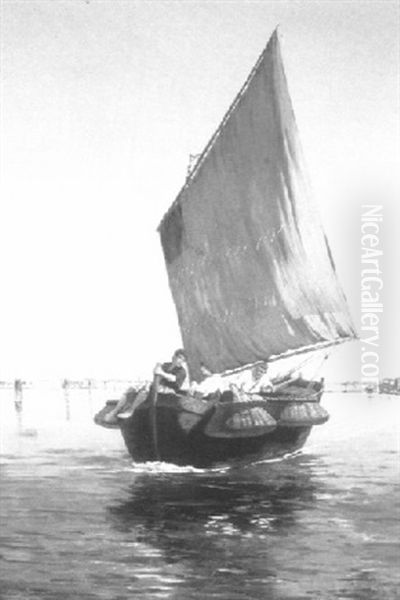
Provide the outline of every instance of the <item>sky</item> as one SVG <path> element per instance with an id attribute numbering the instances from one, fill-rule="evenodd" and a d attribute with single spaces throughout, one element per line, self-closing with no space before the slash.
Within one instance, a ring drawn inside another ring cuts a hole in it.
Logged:
<path id="1" fill-rule="evenodd" d="M 379 326 L 380 376 L 400 376 L 399 270 L 400 256 L 398 236 L 400 217 L 398 169 L 399 159 L 399 51 L 400 11 L 398 2 L 366 0 L 350 1 L 235 1 L 3 0 L 1 4 L 1 191 L 0 218 L 0 378 L 124 378 L 149 377 L 154 363 L 168 358 L 181 341 L 156 227 L 184 183 L 190 154 L 200 153 L 243 83 L 275 27 L 279 24 L 283 59 L 311 182 L 354 320 L 359 329 L 361 254 L 360 227 L 363 204 L 382 204 L 384 214 L 379 236 L 384 286 L 382 293 L 384 309 Z M 360 345 L 354 342 L 333 353 L 327 375 L 334 379 L 360 377 Z"/>

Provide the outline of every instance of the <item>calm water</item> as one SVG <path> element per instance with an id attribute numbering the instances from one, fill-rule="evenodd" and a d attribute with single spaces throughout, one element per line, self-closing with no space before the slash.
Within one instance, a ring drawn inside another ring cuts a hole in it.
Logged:
<path id="1" fill-rule="evenodd" d="M 72 391 L 66 399 L 60 390 L 24 390 L 21 410 L 15 410 L 13 390 L 0 390 L 2 470 L 1 483 L 1 598 L 5 600 L 56 599 L 176 599 L 357 600 L 393 600 L 400 597 L 399 498 L 400 477 L 399 456 L 400 397 L 369 397 L 359 394 L 326 394 L 324 404 L 332 414 L 329 423 L 314 430 L 302 454 L 279 462 L 260 464 L 241 471 L 219 472 L 185 470 L 162 464 L 132 465 L 117 431 L 92 426 L 92 415 L 103 403 L 105 392 Z"/>

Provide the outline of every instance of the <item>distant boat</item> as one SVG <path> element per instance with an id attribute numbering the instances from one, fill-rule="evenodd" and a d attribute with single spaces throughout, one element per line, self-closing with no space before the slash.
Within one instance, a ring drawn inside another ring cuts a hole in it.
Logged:
<path id="1" fill-rule="evenodd" d="M 390 378 L 386 378 L 379 382 L 378 389 L 380 394 L 385 394 L 396 395 L 400 395 L 400 378 L 396 378 L 392 379 Z"/>
<path id="2" fill-rule="evenodd" d="M 180 193 L 160 223 L 159 230 L 171 290 L 177 313 L 191 378 L 199 380 L 202 367 L 229 378 L 292 358 L 300 362 L 315 354 L 356 337 L 345 298 L 337 277 L 329 246 L 314 205 L 303 166 L 296 125 L 283 67 L 278 36 L 275 31 L 217 130 L 190 172 Z M 126 419 L 120 419 L 120 428 L 129 452 L 135 461 L 161 460 L 182 465 L 209 467 L 219 463 L 247 462 L 280 456 L 301 448 L 314 425 L 325 422 L 329 416 L 320 404 L 323 387 L 320 382 L 293 378 L 290 373 L 280 378 L 285 384 L 273 392 L 245 393 L 237 389 L 207 399 L 186 394 L 158 393 L 156 381 L 145 401 Z M 104 424 L 103 417 L 112 406 L 111 402 L 95 419 L 98 424 Z"/>

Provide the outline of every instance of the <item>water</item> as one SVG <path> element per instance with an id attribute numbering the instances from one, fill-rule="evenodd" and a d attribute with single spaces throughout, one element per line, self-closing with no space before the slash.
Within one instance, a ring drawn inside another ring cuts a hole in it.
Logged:
<path id="1" fill-rule="evenodd" d="M 0 390 L 2 424 L 1 529 L 1 598 L 5 600 L 98 600 L 149 599 L 290 600 L 393 600 L 400 597 L 398 568 L 400 564 L 399 531 L 399 437 L 400 397 L 370 397 L 360 394 L 325 394 L 324 403 L 332 415 L 328 424 L 315 428 L 303 452 L 286 460 L 256 465 L 241 471 L 199 471 L 162 464 L 132 465 L 118 431 L 92 426 L 92 416 L 103 403 L 106 392 L 75 390 L 64 396 L 61 390 L 42 390 L 24 390 L 22 405 L 15 411 L 13 390 Z"/>

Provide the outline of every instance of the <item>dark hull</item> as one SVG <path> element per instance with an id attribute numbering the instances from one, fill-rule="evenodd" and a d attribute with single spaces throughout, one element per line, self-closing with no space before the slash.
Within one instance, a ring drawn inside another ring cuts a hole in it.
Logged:
<path id="1" fill-rule="evenodd" d="M 159 395 L 155 412 L 150 398 L 134 412 L 130 418 L 120 421 L 120 428 L 128 451 L 136 462 L 161 461 L 183 466 L 190 465 L 200 468 L 207 468 L 223 464 L 231 465 L 254 462 L 264 459 L 277 458 L 302 448 L 311 430 L 313 425 L 287 426 L 277 426 L 274 430 L 262 434 L 239 437 L 210 437 L 207 433 L 207 425 L 216 410 L 212 407 L 194 412 L 183 410 L 174 394 L 170 395 Z"/>
<path id="2" fill-rule="evenodd" d="M 255 437 L 230 439 L 212 438 L 207 436 L 199 429 L 185 436 L 177 422 L 176 415 L 167 409 L 159 409 L 158 418 L 163 424 L 158 430 L 158 453 L 155 452 L 152 436 L 148 411 L 138 411 L 135 416 L 120 425 L 121 430 L 127 449 L 135 462 L 154 461 L 158 460 L 183 466 L 190 465 L 199 468 L 207 468 L 223 464 L 231 465 L 254 462 L 264 459 L 280 457 L 300 449 L 304 444 L 310 432 L 313 427 L 277 427 L 274 431 Z"/>

